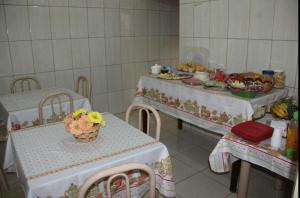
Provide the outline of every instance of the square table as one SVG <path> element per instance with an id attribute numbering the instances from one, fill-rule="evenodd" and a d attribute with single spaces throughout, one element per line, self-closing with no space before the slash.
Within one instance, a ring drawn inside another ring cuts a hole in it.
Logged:
<path id="1" fill-rule="evenodd" d="M 70 93 L 73 98 L 74 105 L 74 109 L 80 108 L 91 109 L 90 103 L 88 99 L 78 94 L 71 90 L 63 88 L 52 87 L 50 88 L 46 88 L 24 92 L 17 93 L 13 94 L 1 95 L 0 98 L 0 119 L 6 127 L 8 131 L 21 129 L 22 128 L 30 127 L 39 125 L 38 114 L 38 107 L 39 103 L 44 96 L 48 93 L 54 91 L 64 91 Z M 12 171 L 12 153 L 10 144 L 11 144 L 9 137 L 8 139 L 5 152 L 5 158 L 4 162 L 3 169 L 7 169 L 8 171 Z M 51 114 L 51 110 L 50 105 L 45 105 L 43 108 L 45 119 L 49 118 Z M 69 112 L 69 101 L 62 101 L 62 108 L 64 112 Z M 55 104 L 54 107 L 56 111 L 59 106 Z"/>
<path id="2" fill-rule="evenodd" d="M 41 197 L 59 197 L 63 196 L 76 197 L 79 186 L 84 182 L 86 178 L 98 171 L 123 164 L 130 163 L 144 163 L 149 165 L 153 168 L 156 175 L 156 187 L 163 196 L 171 197 L 175 197 L 175 183 L 173 178 L 171 160 L 166 146 L 120 119 L 109 113 L 104 113 L 103 117 L 106 122 L 106 126 L 100 128 L 98 136 L 96 140 L 88 143 L 78 143 L 73 136 L 65 131 L 63 122 L 13 131 L 11 131 L 10 136 L 17 173 L 26 193 L 26 198 Z M 143 178 L 138 180 L 131 188 L 133 197 L 141 197 L 146 191 L 146 187 L 147 179 Z M 103 192 L 103 186 L 95 190 L 96 194 Z M 119 196 L 124 191 L 120 191 L 114 195 Z"/>
<path id="3" fill-rule="evenodd" d="M 272 149 L 270 142 L 271 142 L 270 138 L 258 143 L 253 143 L 244 139 L 239 137 L 232 133 L 228 133 L 221 138 L 214 149 L 211 153 L 209 157 L 209 161 L 211 170 L 218 173 L 222 173 L 227 172 L 231 170 L 231 165 L 237 158 L 242 160 L 241 165 L 238 194 L 238 198 L 243 198 L 247 196 L 247 192 L 248 180 L 250 169 L 251 164 L 255 164 L 265 168 L 273 172 L 286 178 L 291 180 L 295 180 L 297 173 L 297 166 L 298 162 L 290 160 L 283 155 L 284 145 L 284 140 L 281 148 L 277 151 Z"/>
<path id="4" fill-rule="evenodd" d="M 156 78 L 158 77 L 147 75 L 149 76 L 141 76 L 138 83 L 134 101 L 138 103 L 148 104 L 165 113 L 187 122 L 222 135 L 230 131 L 231 127 L 241 122 L 262 116 L 271 105 L 282 98 L 287 96 L 288 92 L 288 89 L 274 89 L 268 93 L 264 94 L 258 94 L 254 99 L 248 99 L 235 96 L 228 91 L 224 91 L 207 89 L 202 86 L 194 86 L 188 85 L 179 80 L 167 80 Z"/>

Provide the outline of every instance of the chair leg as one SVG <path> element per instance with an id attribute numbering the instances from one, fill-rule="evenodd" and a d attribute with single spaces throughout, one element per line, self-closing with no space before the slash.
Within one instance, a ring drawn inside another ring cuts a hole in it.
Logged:
<path id="1" fill-rule="evenodd" d="M 241 164 L 241 160 L 238 160 L 236 161 L 232 164 L 231 181 L 230 184 L 230 190 L 233 194 L 234 193 L 237 191 L 237 185 L 239 177 L 240 170 Z"/>
<path id="2" fill-rule="evenodd" d="M 183 127 L 183 121 L 181 119 L 177 119 L 177 127 L 180 131 Z"/>
<path id="3" fill-rule="evenodd" d="M 0 177 L 1 189 L 2 187 L 4 191 L 8 191 L 9 189 L 9 187 L 4 173 L 2 168 L 0 168 Z"/>

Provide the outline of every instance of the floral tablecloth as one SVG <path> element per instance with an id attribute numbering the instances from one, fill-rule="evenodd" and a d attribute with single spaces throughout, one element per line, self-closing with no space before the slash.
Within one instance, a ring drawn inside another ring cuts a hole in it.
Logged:
<path id="1" fill-rule="evenodd" d="M 19 93 L 4 95 L 0 95 L 0 119 L 6 127 L 8 131 L 20 129 L 39 125 L 38 114 L 38 105 L 41 100 L 48 92 L 62 90 L 60 91 L 65 91 L 71 94 L 73 98 L 74 102 L 74 108 L 85 108 L 90 111 L 91 107 L 88 99 L 78 94 L 73 91 L 68 89 L 52 87 L 53 88 L 44 88 L 39 90 L 35 90 L 28 92 Z M 3 168 L 9 171 L 13 171 L 12 164 L 12 152 L 10 144 L 11 144 L 10 139 L 8 139 L 5 154 L 5 158 Z M 43 107 L 44 117 L 45 119 L 49 119 L 51 114 L 51 110 L 50 105 L 46 105 Z M 69 102 L 62 102 L 62 106 L 63 112 L 69 112 Z M 52 116 L 53 121 L 58 121 L 55 119 L 63 118 L 64 115 L 57 114 L 56 118 Z M 54 104 L 54 111 L 57 113 L 59 106 Z"/>
<path id="2" fill-rule="evenodd" d="M 266 94 L 260 94 L 252 99 L 246 99 L 234 96 L 228 91 L 223 91 L 206 89 L 201 86 L 190 86 L 178 80 L 165 80 L 150 76 L 142 76 L 139 80 L 134 100 L 136 102 L 148 104 L 153 106 L 159 110 L 182 120 L 217 133 L 224 134 L 230 131 L 231 127 L 246 120 L 252 120 L 253 117 L 258 117 L 264 114 L 266 110 L 276 101 L 288 95 L 288 89 L 275 89 Z"/>
<path id="3" fill-rule="evenodd" d="M 167 148 L 161 143 L 154 140 L 154 139 L 109 113 L 103 113 L 106 126 L 100 129 L 98 137 L 95 141 L 87 143 L 82 143 L 76 142 L 74 137 L 69 133 L 64 130 L 64 123 L 48 124 L 50 125 L 12 131 L 10 137 L 12 141 L 12 147 L 14 151 L 14 157 L 17 173 L 25 190 L 27 198 L 46 197 L 61 197 L 76 198 L 79 188 L 87 177 L 98 171 L 123 164 L 130 163 L 145 163 L 149 165 L 154 169 L 156 176 L 156 187 L 160 193 L 168 197 L 175 197 L 175 184 L 172 173 L 172 167 L 170 157 Z M 148 178 L 138 173 L 133 173 L 130 176 L 132 182 L 131 187 L 132 197 L 141 197 L 147 190 L 147 186 Z M 101 183 L 90 192 L 89 197 L 104 197 L 103 190 L 104 185 Z M 114 197 L 123 197 L 124 191 L 114 191 Z M 116 186 L 121 185 L 117 183 Z"/>
<path id="4" fill-rule="evenodd" d="M 297 174 L 297 166 L 298 162 L 290 160 L 283 155 L 285 141 L 282 142 L 282 147 L 277 151 L 271 149 L 270 142 L 270 138 L 261 142 L 257 144 L 247 141 L 231 133 L 223 136 L 218 143 L 212 152 L 209 157 L 209 161 L 211 169 L 215 172 L 220 173 L 230 171 L 232 162 L 238 158 L 249 162 L 263 167 L 284 177 L 289 179 L 294 180 Z"/>

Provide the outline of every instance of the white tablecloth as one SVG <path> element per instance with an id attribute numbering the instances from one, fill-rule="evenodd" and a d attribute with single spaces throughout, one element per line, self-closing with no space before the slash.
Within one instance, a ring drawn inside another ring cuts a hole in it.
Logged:
<path id="1" fill-rule="evenodd" d="M 228 91 L 219 91 L 206 89 L 201 86 L 190 86 L 183 83 L 179 80 L 165 80 L 150 76 L 142 76 L 139 80 L 135 98 L 134 101 L 151 105 L 163 112 L 190 123 L 217 133 L 224 134 L 230 131 L 231 127 L 241 122 L 248 120 L 252 120 L 253 116 L 258 116 L 258 114 L 263 114 L 268 107 L 281 98 L 285 97 L 288 93 L 288 89 L 274 89 L 270 92 L 266 94 L 260 94 L 252 99 L 246 99 L 234 96 Z"/>
<path id="2" fill-rule="evenodd" d="M 156 187 L 162 194 L 168 197 L 175 197 L 175 185 L 172 173 L 172 168 L 169 154 L 166 147 L 161 143 L 146 135 L 142 132 L 116 117 L 111 114 L 104 113 L 104 119 L 106 122 L 106 127 L 100 129 L 99 135 L 95 141 L 88 143 L 78 143 L 72 135 L 64 130 L 64 123 L 58 123 L 45 126 L 23 129 L 11 132 L 12 145 L 14 152 L 14 157 L 17 171 L 28 198 L 43 197 L 59 197 L 67 194 L 71 197 L 75 197 L 79 186 L 84 182 L 87 177 L 98 171 L 111 167 L 132 162 L 148 164 L 152 166 L 156 174 Z M 140 180 L 132 189 L 132 193 L 134 197 L 139 197 L 145 193 L 146 187 L 146 180 Z M 98 191 L 101 192 L 101 186 Z"/>
<path id="3" fill-rule="evenodd" d="M 298 162 L 290 160 L 283 155 L 284 143 L 279 151 L 272 150 L 270 143 L 270 138 L 257 144 L 252 143 L 241 138 L 231 133 L 228 134 L 223 136 L 218 143 L 212 152 L 209 157 L 209 161 L 211 169 L 215 172 L 221 173 L 230 171 L 232 162 L 238 158 L 249 162 L 263 167 L 284 177 L 293 180 L 295 179 L 297 172 L 297 166 Z"/>
<path id="4" fill-rule="evenodd" d="M 32 90 L 34 91 L 13 94 L 3 95 L 0 96 L 0 120 L 2 120 L 6 126 L 8 131 L 39 125 L 38 114 L 38 105 L 41 100 L 48 92 L 53 91 L 59 91 L 57 90 L 65 91 L 71 94 L 73 98 L 74 102 L 74 109 L 81 108 L 91 109 L 91 107 L 88 99 L 70 90 L 62 88 L 57 88 L 54 87 L 50 88 L 46 88 L 38 90 Z M 10 144 L 11 144 L 10 139 L 8 139 L 6 148 L 5 153 L 5 158 L 3 168 L 9 171 L 13 171 L 12 164 L 13 166 L 12 152 Z M 44 118 L 47 119 L 51 116 L 51 109 L 49 105 L 43 106 Z M 65 101 L 67 102 L 63 102 L 62 108 L 64 112 L 69 112 L 69 102 Z M 55 112 L 58 113 L 58 105 L 55 105 L 54 108 Z"/>

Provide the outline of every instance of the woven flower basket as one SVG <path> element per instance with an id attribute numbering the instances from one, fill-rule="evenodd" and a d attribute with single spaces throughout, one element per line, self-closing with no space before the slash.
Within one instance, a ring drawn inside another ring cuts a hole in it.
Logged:
<path id="1" fill-rule="evenodd" d="M 98 125 L 94 126 L 91 130 L 87 131 L 86 131 L 83 133 L 77 136 L 75 135 L 73 135 L 78 142 L 86 143 L 89 142 L 96 140 L 96 138 L 97 138 L 100 126 Z"/>

